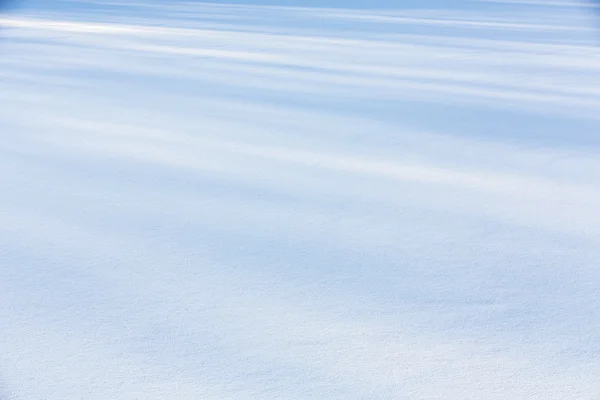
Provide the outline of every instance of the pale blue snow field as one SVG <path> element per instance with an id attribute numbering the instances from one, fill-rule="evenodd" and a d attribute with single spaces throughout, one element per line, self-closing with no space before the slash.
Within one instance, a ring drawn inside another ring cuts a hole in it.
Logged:
<path id="1" fill-rule="evenodd" d="M 319 3 L 219 4 L 173 1 L 37 1 L 24 1 L 1 16 L 0 45 L 0 388 L 2 400 L 391 399 L 395 400 L 600 399 L 600 28 L 589 3 L 569 1 L 435 2 Z"/>

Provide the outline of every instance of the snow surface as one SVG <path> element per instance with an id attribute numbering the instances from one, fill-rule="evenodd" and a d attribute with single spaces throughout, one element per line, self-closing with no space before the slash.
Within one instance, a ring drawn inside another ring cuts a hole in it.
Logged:
<path id="1" fill-rule="evenodd" d="M 292 6 L 133 1 L 43 2 L 1 16 L 0 61 L 0 388 L 6 400 L 133 399 L 490 399 L 600 399 L 600 32 L 585 3 L 559 1 L 447 2 L 395 10 Z"/>

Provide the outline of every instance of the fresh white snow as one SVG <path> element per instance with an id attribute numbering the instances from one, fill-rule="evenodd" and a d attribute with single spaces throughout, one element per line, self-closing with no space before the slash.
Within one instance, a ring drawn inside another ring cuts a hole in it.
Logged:
<path id="1" fill-rule="evenodd" d="M 15 400 L 336 399 L 455 400 L 478 399 L 599 399 L 600 393 L 600 33 L 588 6 L 574 2 L 470 2 L 468 6 L 386 10 L 136 1 L 94 3 L 79 0 L 17 10 L 1 16 L 0 71 L 0 398 Z"/>

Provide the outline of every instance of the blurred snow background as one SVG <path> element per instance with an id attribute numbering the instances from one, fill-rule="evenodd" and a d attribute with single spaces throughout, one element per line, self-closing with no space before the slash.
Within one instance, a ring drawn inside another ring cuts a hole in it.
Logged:
<path id="1" fill-rule="evenodd" d="M 600 37 L 588 3 L 558 1 L 321 3 L 217 4 L 184 1 L 27 1 L 3 16 L 0 46 L 0 380 L 9 399 L 598 399 L 600 395 L 600 70 Z"/>

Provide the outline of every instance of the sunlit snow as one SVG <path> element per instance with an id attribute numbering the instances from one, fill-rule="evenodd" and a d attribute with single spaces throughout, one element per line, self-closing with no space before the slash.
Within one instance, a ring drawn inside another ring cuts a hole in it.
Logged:
<path id="1" fill-rule="evenodd" d="M 321 4 L 221 4 L 173 1 L 56 1 L 21 2 L 0 16 L 0 389 L 8 400 L 346 399 L 443 400 L 600 399 L 600 26 L 588 3 L 571 1 L 423 2 L 365 5 Z"/>

